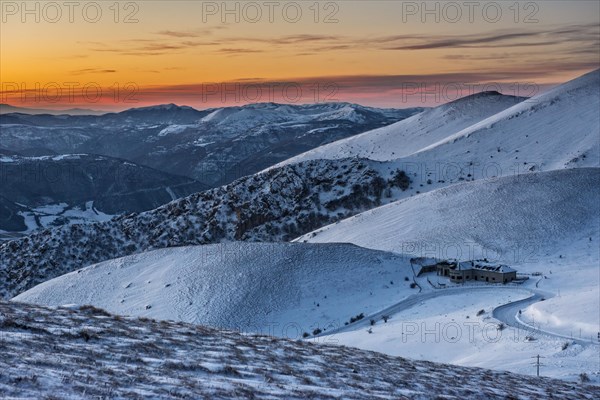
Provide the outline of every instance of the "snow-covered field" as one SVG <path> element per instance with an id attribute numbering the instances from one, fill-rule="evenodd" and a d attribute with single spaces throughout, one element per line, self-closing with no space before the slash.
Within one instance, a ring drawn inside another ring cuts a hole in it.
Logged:
<path id="1" fill-rule="evenodd" d="M 567 260 L 576 257 L 576 254 L 566 254 L 566 260 L 551 260 L 545 269 L 542 264 L 538 268 L 544 271 L 544 279 L 540 280 L 538 287 L 544 290 L 555 294 L 555 296 L 543 302 L 536 303 L 525 309 L 519 317 L 523 323 L 548 332 L 553 332 L 567 337 L 580 338 L 600 343 L 598 336 L 600 325 L 600 313 L 598 309 L 600 301 L 600 269 L 598 259 L 583 260 L 574 262 Z"/>
<path id="2" fill-rule="evenodd" d="M 276 399 L 430 399 L 434 396 L 446 399 L 532 399 L 550 398 L 564 400 L 597 398 L 599 387 L 511 373 L 409 360 L 342 346 L 332 346 L 260 336 L 247 335 L 195 325 L 112 316 L 94 308 L 49 309 L 14 303 L 0 302 L 0 398 L 71 399 L 94 398 L 129 399 L 155 398 L 234 399 L 245 398 Z"/>
<path id="3" fill-rule="evenodd" d="M 68 224 L 81 224 L 97 222 L 104 222 L 109 220 L 115 216 L 107 214 L 94 208 L 94 201 L 86 201 L 84 210 L 77 206 L 72 207 L 66 203 L 53 204 L 32 208 L 27 211 L 23 211 L 19 213 L 24 219 L 27 229 L 24 233 L 30 233 L 42 227 L 46 227 L 51 226 L 58 219 L 64 219 L 68 220 Z"/>

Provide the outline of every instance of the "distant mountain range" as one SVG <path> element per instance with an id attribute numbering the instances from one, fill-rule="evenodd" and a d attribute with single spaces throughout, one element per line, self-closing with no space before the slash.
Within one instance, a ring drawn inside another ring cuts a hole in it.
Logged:
<path id="1" fill-rule="evenodd" d="M 166 172 L 191 178 L 211 187 L 216 187 L 255 172 L 315 147 L 402 120 L 423 110 L 419 108 L 401 110 L 378 109 L 345 103 L 334 103 L 303 105 L 285 105 L 270 103 L 263 103 L 237 107 L 220 108 L 200 111 L 189 107 L 182 107 L 171 104 L 133 109 L 96 116 L 5 114 L 0 116 L 0 147 L 26 155 L 48 155 L 81 153 L 98 154 L 127 160 Z"/>
<path id="2" fill-rule="evenodd" d="M 107 113 L 103 111 L 89 109 L 75 108 L 62 110 L 44 109 L 39 109 L 23 107 L 18 107 L 7 104 L 0 104 L 0 114 L 16 113 L 31 114 L 37 114 L 60 115 L 101 115 Z"/>
<path id="3" fill-rule="evenodd" d="M 104 220 L 113 215 L 149 210 L 176 198 L 230 182 L 319 145 L 398 121 L 422 110 L 418 109 L 397 110 L 378 109 L 343 103 L 304 105 L 284 105 L 268 103 L 199 111 L 190 107 L 169 104 L 131 109 L 122 112 L 99 115 L 55 115 L 31 113 L 27 110 L 4 107 L 5 111 L 22 111 L 0 115 L 0 170 L 5 176 L 4 182 L 9 188 L 1 194 L 0 213 L 0 231 L 26 233 L 40 227 Z M 134 175 L 136 181 L 122 182 L 123 175 L 115 178 L 115 171 L 125 172 L 126 176 Z"/>

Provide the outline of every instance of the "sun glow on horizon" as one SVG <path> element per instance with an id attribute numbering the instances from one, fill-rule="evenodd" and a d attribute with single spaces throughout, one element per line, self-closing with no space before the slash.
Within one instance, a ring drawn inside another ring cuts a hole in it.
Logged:
<path id="1" fill-rule="evenodd" d="M 454 10 L 441 1 L 437 11 L 406 8 L 414 2 L 285 2 L 276 2 L 272 9 L 263 2 L 232 2 L 225 8 L 218 2 L 82 2 L 70 9 L 60 3 L 54 8 L 43 2 L 3 2 L 0 32 L 0 101 L 15 106 L 45 108 L 85 108 L 115 110 L 160 103 L 185 104 L 199 108 L 269 101 L 290 102 L 348 101 L 367 105 L 397 107 L 421 105 L 422 101 L 404 102 L 401 94 L 420 85 L 420 91 L 434 90 L 470 94 L 467 89 L 456 90 L 456 86 L 484 89 L 496 85 L 508 94 L 525 95 L 517 87 L 535 84 L 540 90 L 599 67 L 599 4 L 587 1 L 540 3 L 537 9 L 531 9 L 528 2 L 517 2 L 518 7 L 511 9 L 507 3 L 494 14 L 486 1 L 477 9 Z M 424 102 L 428 106 L 447 101 L 451 96 L 440 95 Z"/>

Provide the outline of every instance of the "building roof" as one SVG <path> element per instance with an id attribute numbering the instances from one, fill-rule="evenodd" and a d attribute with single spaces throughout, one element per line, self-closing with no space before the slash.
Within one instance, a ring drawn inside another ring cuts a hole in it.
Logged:
<path id="1" fill-rule="evenodd" d="M 476 264 L 472 261 L 465 261 L 461 262 L 458 262 L 456 270 L 472 270 L 470 269 L 482 270 L 501 273 L 505 273 L 516 272 L 514 269 L 505 265 L 491 265 L 493 264 L 486 265 Z"/>

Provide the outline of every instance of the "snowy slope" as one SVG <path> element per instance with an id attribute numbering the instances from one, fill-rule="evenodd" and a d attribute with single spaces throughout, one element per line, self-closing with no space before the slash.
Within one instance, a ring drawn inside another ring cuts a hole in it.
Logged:
<path id="1" fill-rule="evenodd" d="M 495 175 L 499 176 L 530 171 L 582 167 L 600 165 L 600 119 L 598 113 L 600 106 L 600 70 L 596 70 L 557 87 L 550 91 L 525 101 L 424 148 L 416 154 L 402 159 L 404 163 L 425 166 L 430 170 L 435 165 L 470 165 L 476 170 L 475 175 Z"/>
<path id="2" fill-rule="evenodd" d="M 552 398 L 557 400 L 594 399 L 600 388 L 590 385 L 577 385 L 559 380 L 518 375 L 510 373 L 408 360 L 356 349 L 280 339 L 264 336 L 241 335 L 234 332 L 184 324 L 115 317 L 91 308 L 53 310 L 20 304 L 0 302 L 0 342 L 3 346 L 0 361 L 0 398 L 58 398 L 71 400 L 87 398 L 236 399 L 244 398 L 265 399 L 430 399 L 435 395 L 451 400 L 478 399 L 529 399 Z"/>
<path id="3" fill-rule="evenodd" d="M 457 100 L 423 112 L 391 125 L 322 146 L 287 160 L 277 165 L 316 159 L 332 159 L 352 157 L 366 158 L 383 161 L 390 160 L 409 155 L 427 146 L 437 142 L 471 125 L 525 100 L 524 98 L 502 95 L 496 92 L 483 92 Z"/>
<path id="4" fill-rule="evenodd" d="M 55 230 L 0 246 L 0 276 L 11 277 L 3 288 L 0 280 L 0 293 L 14 295 L 44 280 L 73 270 L 81 266 L 116 257 L 168 246 L 202 244 L 231 240 L 272 241 L 286 240 L 378 205 L 411 197 L 460 182 L 568 167 L 598 166 L 598 129 L 599 81 L 597 71 L 563 85 L 546 94 L 516 105 L 481 123 L 469 134 L 461 135 L 409 156 L 390 161 L 348 160 L 315 160 L 276 168 L 236 181 L 230 185 L 192 196 L 142 215 L 125 217 L 120 220 L 83 229 L 78 228 Z M 412 181 L 404 190 L 390 187 L 397 170 L 405 171 Z"/>
<path id="5" fill-rule="evenodd" d="M 120 314 L 182 321 L 286 337 L 300 338 L 304 332 L 312 333 L 316 329 L 338 328 L 352 317 L 362 313 L 369 314 L 396 302 L 417 291 L 404 278 L 413 275 L 407 259 L 397 255 L 340 244 L 266 244 L 237 242 L 225 244 L 164 249 L 104 262 L 45 282 L 16 297 L 15 301 L 52 306 L 71 304 L 89 304 Z"/>
<path id="6" fill-rule="evenodd" d="M 591 244 L 596 246 L 599 235 L 598 206 L 600 199 L 600 168 L 578 168 L 461 183 L 406 199 L 365 212 L 300 237 L 297 241 L 320 242 L 349 242 L 365 247 L 424 256 L 427 251 L 440 258 L 479 258 L 486 257 L 513 264 L 531 256 L 559 255 L 580 241 L 592 238 Z M 467 253 L 468 246 L 472 246 L 474 254 Z"/>
<path id="7" fill-rule="evenodd" d="M 446 115 L 434 123 L 420 120 L 430 114 L 442 111 L 453 103 L 430 110 L 386 128 L 365 133 L 356 138 L 331 144 L 294 158 L 288 162 L 317 158 L 337 158 L 339 153 L 343 156 L 360 155 L 368 158 L 388 160 L 394 158 L 393 162 L 401 169 L 407 171 L 415 183 L 425 186 L 422 191 L 431 189 L 426 182 L 450 184 L 459 177 L 468 180 L 500 176 L 506 176 L 534 171 L 593 166 L 600 166 L 600 119 L 597 112 L 600 107 L 600 70 L 596 70 L 557 87 L 550 91 L 519 103 L 460 130 L 452 132 L 452 123 Z M 485 115 L 485 101 L 480 101 L 474 108 L 466 110 L 456 107 L 463 114 Z M 404 151 L 405 139 L 414 144 Z M 423 123 L 426 132 L 413 129 Z M 470 104 L 466 98 L 464 104 Z"/>

